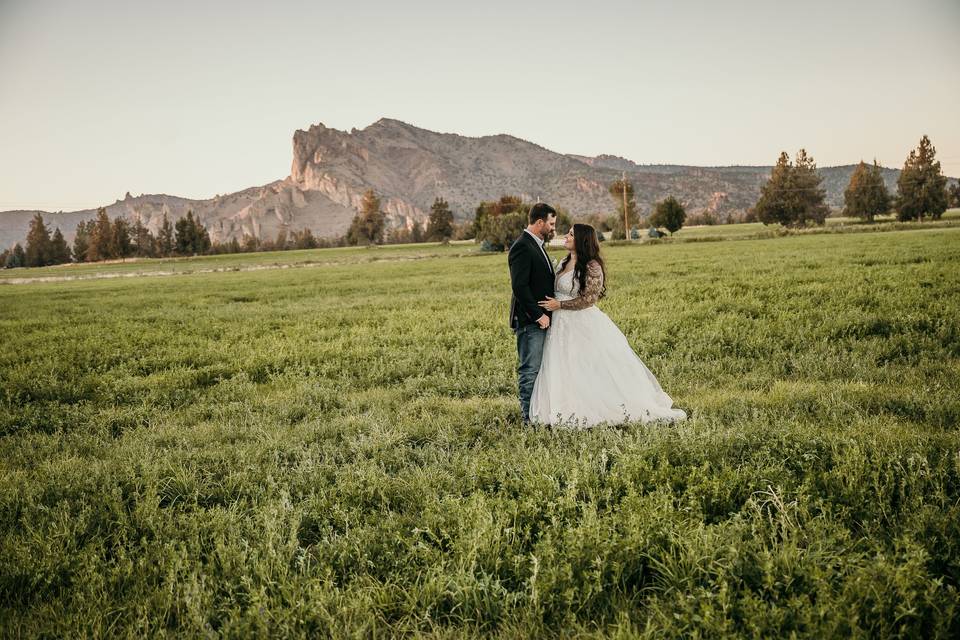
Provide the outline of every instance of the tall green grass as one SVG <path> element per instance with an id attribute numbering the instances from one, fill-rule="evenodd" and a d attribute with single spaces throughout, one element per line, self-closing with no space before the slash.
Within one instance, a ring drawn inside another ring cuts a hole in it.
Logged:
<path id="1" fill-rule="evenodd" d="M 315 636 L 956 637 L 960 632 L 960 451 L 958 381 L 960 370 L 960 228 L 723 242 L 604 248 L 610 273 L 604 309 L 691 420 L 674 426 L 632 424 L 580 432 L 522 428 L 515 399 L 515 347 L 505 321 L 510 294 L 504 255 L 442 255 L 369 261 L 370 250 L 336 250 L 322 267 L 0 286 L 0 627 L 6 637 L 153 636 Z"/>

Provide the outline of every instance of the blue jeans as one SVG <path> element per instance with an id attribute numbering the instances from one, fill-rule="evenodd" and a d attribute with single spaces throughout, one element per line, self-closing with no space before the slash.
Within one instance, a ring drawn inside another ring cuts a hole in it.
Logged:
<path id="1" fill-rule="evenodd" d="M 524 422 L 529 421 L 529 415 L 530 405 L 534 384 L 541 366 L 546 331 L 534 323 L 522 326 L 514 330 L 517 337 L 517 348 L 519 357 L 518 376 L 519 398 L 520 406 Z"/>

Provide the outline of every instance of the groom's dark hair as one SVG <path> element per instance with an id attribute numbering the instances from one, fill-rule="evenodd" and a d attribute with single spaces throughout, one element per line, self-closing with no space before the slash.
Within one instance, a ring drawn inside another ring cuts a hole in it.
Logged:
<path id="1" fill-rule="evenodd" d="M 548 217 L 557 215 L 556 210 L 548 204 L 538 202 L 532 206 L 529 212 L 529 224 L 533 224 L 540 220 L 546 220 Z"/>

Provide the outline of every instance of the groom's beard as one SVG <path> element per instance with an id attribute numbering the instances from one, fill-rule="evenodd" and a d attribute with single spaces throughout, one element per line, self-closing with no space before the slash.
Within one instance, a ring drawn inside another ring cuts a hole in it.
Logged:
<path id="1" fill-rule="evenodd" d="M 551 241 L 554 237 L 556 232 L 552 231 L 545 231 L 543 235 L 543 241 L 547 243 Z"/>

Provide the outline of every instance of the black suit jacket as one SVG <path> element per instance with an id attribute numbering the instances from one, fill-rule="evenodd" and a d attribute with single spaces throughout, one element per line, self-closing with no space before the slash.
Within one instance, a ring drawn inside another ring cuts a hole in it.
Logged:
<path id="1" fill-rule="evenodd" d="M 515 329 L 534 323 L 544 314 L 551 316 L 551 312 L 544 310 L 537 302 L 554 296 L 554 274 L 552 266 L 544 256 L 535 239 L 525 230 L 515 242 L 511 245 L 508 258 L 512 291 L 510 314 L 510 326 Z"/>

